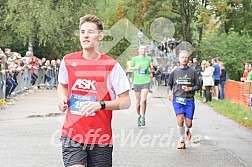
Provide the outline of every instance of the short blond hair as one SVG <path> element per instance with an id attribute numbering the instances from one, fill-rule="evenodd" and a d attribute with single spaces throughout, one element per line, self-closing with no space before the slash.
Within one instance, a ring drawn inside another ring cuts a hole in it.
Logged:
<path id="1" fill-rule="evenodd" d="M 97 17 L 94 15 L 88 14 L 80 18 L 79 27 L 80 28 L 82 24 L 83 24 L 87 22 L 89 22 L 93 23 L 97 25 L 97 29 L 102 31 L 103 30 L 103 26 L 101 20 Z"/>

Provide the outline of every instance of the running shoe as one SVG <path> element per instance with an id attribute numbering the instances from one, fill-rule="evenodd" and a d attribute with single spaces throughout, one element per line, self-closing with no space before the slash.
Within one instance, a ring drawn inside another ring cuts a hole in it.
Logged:
<path id="1" fill-rule="evenodd" d="M 138 126 L 141 126 L 141 117 L 138 117 L 137 122 Z"/>
<path id="2" fill-rule="evenodd" d="M 185 144 L 185 142 L 183 140 L 182 143 L 181 141 L 177 147 L 177 149 L 186 149 Z"/>
<path id="3" fill-rule="evenodd" d="M 141 126 L 145 126 L 145 117 L 141 117 Z"/>

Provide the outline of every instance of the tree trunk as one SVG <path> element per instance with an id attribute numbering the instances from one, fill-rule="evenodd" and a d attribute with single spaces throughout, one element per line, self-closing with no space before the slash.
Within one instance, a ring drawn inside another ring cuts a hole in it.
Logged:
<path id="1" fill-rule="evenodd" d="M 28 50 L 32 52 L 33 54 L 33 30 L 34 26 L 33 17 L 33 0 L 30 0 L 29 4 L 30 2 L 30 15 L 29 19 L 31 28 L 30 29 L 29 41 L 27 42 L 29 42 L 28 45 Z"/>
<path id="2" fill-rule="evenodd" d="M 181 30 L 183 37 L 183 41 L 187 40 L 186 39 L 185 23 L 185 18 L 184 7 L 185 3 L 184 0 L 181 0 L 180 4 L 180 8 L 181 20 Z"/>
<path id="3" fill-rule="evenodd" d="M 33 38 L 32 33 L 29 37 L 29 43 L 28 50 L 32 52 L 33 54 Z"/>
<path id="4" fill-rule="evenodd" d="M 203 26 L 202 24 L 199 28 L 199 46 L 201 42 L 202 41 L 203 33 Z M 205 0 L 201 0 L 203 1 L 201 2 L 203 7 L 205 7 L 205 9 L 207 4 Z"/>

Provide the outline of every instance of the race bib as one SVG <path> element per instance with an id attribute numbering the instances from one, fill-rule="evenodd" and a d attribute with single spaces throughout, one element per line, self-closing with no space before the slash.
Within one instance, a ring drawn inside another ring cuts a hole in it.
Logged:
<path id="1" fill-rule="evenodd" d="M 191 85 L 192 83 L 191 82 L 191 78 L 178 78 L 177 80 L 177 84 L 180 85 Z"/>
<path id="2" fill-rule="evenodd" d="M 147 71 L 146 73 L 146 69 L 139 69 L 138 71 L 138 75 L 144 76 L 145 74 L 146 76 Z"/>
<path id="3" fill-rule="evenodd" d="M 187 101 L 187 98 L 177 97 L 176 98 L 176 102 L 181 104 L 186 105 Z"/>
<path id="4" fill-rule="evenodd" d="M 94 101 L 95 103 L 96 99 L 96 96 L 86 96 L 75 94 L 71 94 L 70 99 L 70 103 L 69 101 L 70 105 L 69 105 L 70 107 L 69 108 L 71 113 L 77 115 L 82 115 L 80 111 L 80 108 L 83 103 L 87 101 Z M 95 116 L 95 113 L 94 113 L 90 116 Z"/>

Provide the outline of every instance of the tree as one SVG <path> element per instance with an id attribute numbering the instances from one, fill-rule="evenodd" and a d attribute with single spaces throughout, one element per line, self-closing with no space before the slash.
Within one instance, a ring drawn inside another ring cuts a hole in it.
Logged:
<path id="1" fill-rule="evenodd" d="M 27 50 L 29 43 L 33 44 L 35 55 L 51 58 L 61 57 L 67 53 L 81 49 L 79 42 L 78 31 L 78 21 L 81 16 L 89 13 L 97 15 L 104 23 L 105 29 L 110 29 L 120 18 L 127 18 L 140 29 L 142 29 L 144 34 L 151 40 L 150 29 L 151 24 L 156 18 L 163 17 L 168 18 L 174 25 L 176 31 L 174 37 L 193 43 L 199 52 L 203 51 L 201 57 L 206 55 L 207 48 L 211 48 L 213 40 L 209 35 L 217 33 L 218 36 L 227 37 L 232 36 L 230 32 L 236 32 L 240 35 L 239 39 L 246 38 L 251 38 L 252 32 L 252 23 L 250 19 L 252 15 L 251 8 L 252 2 L 249 0 L 202 0 L 198 1 L 194 0 L 158 0 L 99 0 L 95 1 L 89 0 L 78 0 L 74 1 L 56 0 L 25 0 L 21 1 L 13 0 L 0 0 L 0 33 L 1 47 L 10 47 L 23 53 Z M 109 53 L 116 58 L 129 44 L 124 38 Z M 223 48 L 215 47 L 216 52 L 228 55 L 224 53 L 229 51 Z M 130 22 L 126 22 L 122 29 L 126 29 Z M 163 33 L 164 39 L 168 37 L 165 31 Z M 132 36 L 137 36 L 136 32 L 132 32 Z M 225 36 L 221 33 L 227 33 Z M 209 38 L 204 37 L 209 36 Z"/>
<path id="2" fill-rule="evenodd" d="M 245 62 L 251 62 L 252 60 L 252 51 L 248 48 L 251 46 L 252 42 L 252 38 L 247 35 L 241 36 L 239 33 L 232 31 L 227 34 L 225 33 L 212 32 L 208 32 L 203 36 L 203 40 L 201 45 L 200 46 L 201 54 L 202 52 L 200 59 L 203 60 L 203 59 L 208 60 L 215 57 L 219 57 L 222 62 L 224 62 L 226 69 L 229 74 L 230 78 L 234 80 L 240 80 L 240 76 L 241 77 L 244 70 L 244 66 L 243 66 Z"/>

